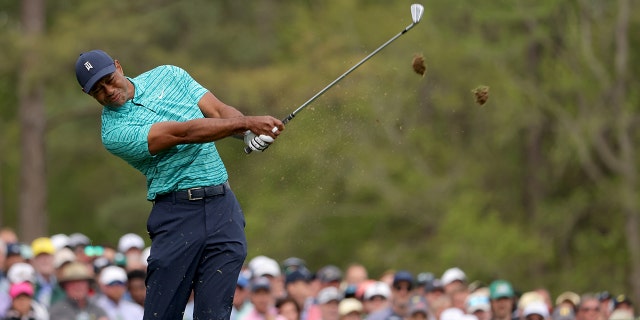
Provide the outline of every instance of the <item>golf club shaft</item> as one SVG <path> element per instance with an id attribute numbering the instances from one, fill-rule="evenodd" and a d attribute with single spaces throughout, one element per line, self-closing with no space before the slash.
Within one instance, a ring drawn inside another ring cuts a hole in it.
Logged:
<path id="1" fill-rule="evenodd" d="M 320 96 L 349 74 L 376 54 L 387 46 L 392 42 L 414 27 L 417 22 L 414 22 L 408 26 L 372 52 L 349 69 L 317 93 L 282 120 L 283 124 L 286 124 L 294 118 L 297 114 L 299 112 L 306 108 L 308 105 Z M 252 152 L 250 147 L 246 146 L 244 150 L 247 155 Z"/>

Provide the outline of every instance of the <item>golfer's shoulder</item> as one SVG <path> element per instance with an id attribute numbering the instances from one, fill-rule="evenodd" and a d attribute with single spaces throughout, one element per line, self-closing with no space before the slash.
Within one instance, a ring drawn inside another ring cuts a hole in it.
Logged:
<path id="1" fill-rule="evenodd" d="M 173 82 L 178 81 L 184 78 L 188 78 L 190 77 L 186 70 L 180 67 L 173 65 L 160 65 L 143 73 L 138 76 L 134 78 L 134 81 L 141 81 L 147 83 L 169 82 Z"/>

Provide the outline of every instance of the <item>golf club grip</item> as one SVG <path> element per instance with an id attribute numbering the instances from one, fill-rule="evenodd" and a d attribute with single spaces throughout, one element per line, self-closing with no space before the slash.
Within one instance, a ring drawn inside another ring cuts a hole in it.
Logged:
<path id="1" fill-rule="evenodd" d="M 294 115 L 296 114 L 292 113 L 283 119 L 282 120 L 283 124 L 286 124 L 296 116 Z M 244 151 L 246 154 L 250 154 L 252 151 L 252 150 L 249 146 L 245 146 Z"/>

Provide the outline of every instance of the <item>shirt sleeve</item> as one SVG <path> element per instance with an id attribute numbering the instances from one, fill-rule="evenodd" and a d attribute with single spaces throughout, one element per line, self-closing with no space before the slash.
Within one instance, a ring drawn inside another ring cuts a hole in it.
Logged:
<path id="1" fill-rule="evenodd" d="M 131 164 L 139 163 L 139 162 L 147 160 L 152 157 L 152 156 L 148 148 L 148 134 L 153 124 L 149 124 L 139 125 L 120 122 L 118 125 L 110 127 L 108 131 L 103 132 L 102 137 L 103 144 L 108 151 Z"/>

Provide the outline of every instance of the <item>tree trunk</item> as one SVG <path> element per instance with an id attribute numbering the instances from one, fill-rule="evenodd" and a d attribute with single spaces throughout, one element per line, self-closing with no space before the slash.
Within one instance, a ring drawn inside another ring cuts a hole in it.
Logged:
<path id="1" fill-rule="evenodd" d="M 21 16 L 25 46 L 19 82 L 20 93 L 19 100 L 19 113 L 21 128 L 21 158 L 19 196 L 19 236 L 22 241 L 29 242 L 35 238 L 46 234 L 47 219 L 46 208 L 46 194 L 45 149 L 44 138 L 45 134 L 44 93 L 42 82 L 39 78 L 40 50 L 40 42 L 44 29 L 45 11 L 44 0 L 22 0 Z"/>

